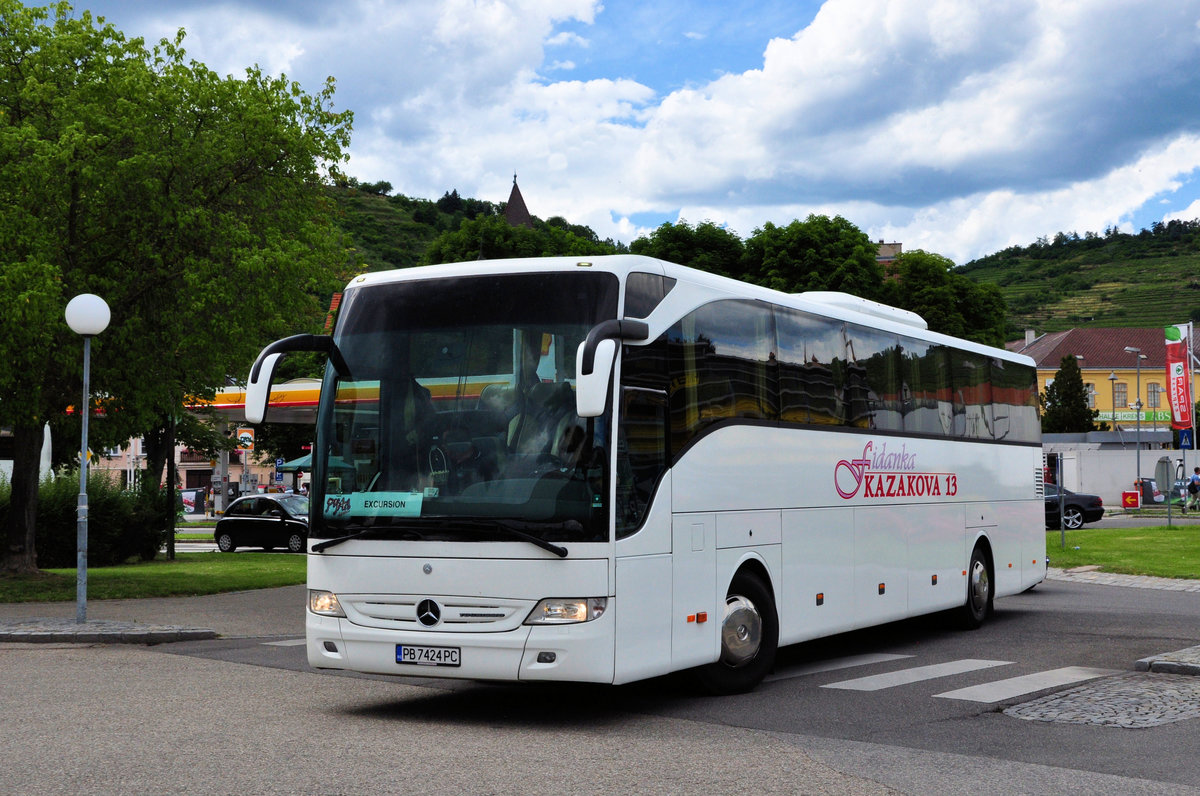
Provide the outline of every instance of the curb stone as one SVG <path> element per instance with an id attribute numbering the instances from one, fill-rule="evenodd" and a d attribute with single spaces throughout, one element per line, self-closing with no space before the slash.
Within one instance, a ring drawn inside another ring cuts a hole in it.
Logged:
<path id="1" fill-rule="evenodd" d="M 1200 675 L 1200 645 L 1173 652 L 1163 653 L 1138 660 L 1135 664 L 1135 670 L 1141 672 L 1147 672 L 1194 675 Z"/>
<path id="2" fill-rule="evenodd" d="M 90 620 L 80 623 L 65 618 L 31 618 L 12 620 L 0 619 L 0 642 L 37 643 L 56 643 L 153 644 L 218 638 L 218 634 L 214 629 L 165 625 L 147 625 L 130 622 L 107 620 Z"/>

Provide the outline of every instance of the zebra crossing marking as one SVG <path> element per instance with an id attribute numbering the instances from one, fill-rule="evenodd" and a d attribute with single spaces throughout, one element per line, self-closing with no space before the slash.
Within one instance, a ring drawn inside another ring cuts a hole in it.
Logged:
<path id="1" fill-rule="evenodd" d="M 1063 686 L 1120 673 L 1116 670 L 1071 666 L 1036 673 L 950 691 L 934 695 L 935 697 L 988 703 L 999 702 L 1033 692 Z"/>
<path id="2" fill-rule="evenodd" d="M 820 661 L 789 668 L 764 678 L 765 682 L 778 681 L 818 673 L 902 659 L 912 658 L 912 655 L 880 653 L 854 655 Z"/>
<path id="3" fill-rule="evenodd" d="M 901 685 L 989 668 L 1007 665 L 1012 665 L 1010 661 L 971 659 L 962 659 L 944 663 L 910 668 L 823 685 L 822 688 L 863 691 L 874 691 Z"/>

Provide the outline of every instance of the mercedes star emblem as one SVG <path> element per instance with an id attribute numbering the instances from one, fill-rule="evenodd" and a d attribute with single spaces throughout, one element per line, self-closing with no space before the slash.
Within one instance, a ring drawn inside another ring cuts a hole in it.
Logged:
<path id="1" fill-rule="evenodd" d="M 417 619 L 423 626 L 432 627 L 438 624 L 441 619 L 441 608 L 433 599 L 424 599 L 417 604 Z"/>

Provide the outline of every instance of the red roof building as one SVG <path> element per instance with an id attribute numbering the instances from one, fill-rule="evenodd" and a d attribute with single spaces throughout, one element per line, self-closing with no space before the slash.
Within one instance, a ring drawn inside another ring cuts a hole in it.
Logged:
<path id="1" fill-rule="evenodd" d="M 1141 418 L 1143 430 L 1167 430 L 1170 426 L 1170 410 L 1165 391 L 1166 379 L 1166 354 L 1164 328 L 1131 327 L 1127 328 L 1080 328 L 1037 335 L 1030 329 L 1023 340 L 1007 344 L 1006 349 L 1032 357 L 1037 365 L 1039 391 L 1044 392 L 1048 383 L 1052 382 L 1065 356 L 1076 356 L 1092 407 L 1100 411 L 1099 418 L 1120 429 L 1133 429 L 1138 419 L 1134 406 L 1140 397 L 1144 408 Z M 1193 368 L 1193 400 L 1197 398 L 1195 373 Z M 1125 350 L 1128 346 L 1140 350 L 1140 356 Z M 1196 362 L 1196 341 L 1193 340 L 1193 367 Z"/>

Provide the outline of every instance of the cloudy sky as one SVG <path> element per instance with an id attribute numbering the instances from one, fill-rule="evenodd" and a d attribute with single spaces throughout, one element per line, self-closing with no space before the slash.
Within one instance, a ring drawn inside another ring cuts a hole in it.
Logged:
<path id="1" fill-rule="evenodd" d="M 367 183 L 386 179 L 400 194 L 435 199 L 447 191 L 494 201 L 506 201 L 515 172 L 530 211 L 542 218 L 559 215 L 626 243 L 666 220 L 715 221 L 746 237 L 764 222 L 784 223 L 811 213 L 840 214 L 874 237 L 940 253 L 960 262 L 1060 232 L 1101 232 L 1112 224 L 1131 232 L 1166 218 L 1200 218 L 1200 0 L 520 0 L 95 0 L 75 6 L 105 17 L 126 33 L 154 41 L 184 27 L 188 54 L 219 72 L 239 75 L 250 63 L 291 77 L 315 93 L 328 74 L 337 78 L 337 105 L 356 112 L 348 173 Z"/>

